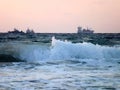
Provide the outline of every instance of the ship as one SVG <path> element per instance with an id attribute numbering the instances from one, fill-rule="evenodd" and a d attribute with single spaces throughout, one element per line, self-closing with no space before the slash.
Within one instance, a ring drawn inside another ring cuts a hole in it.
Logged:
<path id="1" fill-rule="evenodd" d="M 95 31 L 88 28 L 86 29 L 81 27 L 77 27 L 77 33 L 80 34 L 93 34 L 94 32 Z"/>

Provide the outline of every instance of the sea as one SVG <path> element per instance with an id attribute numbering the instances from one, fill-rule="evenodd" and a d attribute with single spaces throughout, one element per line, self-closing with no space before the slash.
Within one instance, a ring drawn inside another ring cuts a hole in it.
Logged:
<path id="1" fill-rule="evenodd" d="M 49 42 L 50 43 L 32 42 L 23 41 L 5 42 L 0 43 L 0 54 L 9 55 L 8 60 L 10 56 L 15 58 L 16 59 L 20 60 L 20 62 L 0 62 L 0 90 L 120 90 L 120 45 L 103 45 L 95 44 L 88 42 L 82 42 L 74 43 L 70 40 L 57 39 L 54 35 Z"/>

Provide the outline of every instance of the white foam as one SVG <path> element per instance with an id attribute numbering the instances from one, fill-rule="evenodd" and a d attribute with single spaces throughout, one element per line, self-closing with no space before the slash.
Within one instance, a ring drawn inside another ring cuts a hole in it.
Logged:
<path id="1" fill-rule="evenodd" d="M 74 43 L 66 41 L 63 41 L 55 39 L 55 37 L 52 37 L 52 39 L 51 46 L 47 46 L 43 44 L 39 45 L 40 44 L 30 44 L 32 45 L 26 44 L 14 44 L 12 45 L 11 43 L 13 50 L 12 48 L 12 52 L 14 55 L 15 56 L 23 60 L 32 61 L 36 61 L 53 60 L 62 60 L 79 59 L 120 59 L 120 47 L 111 47 L 107 46 L 95 45 L 91 43 L 83 42 L 85 43 Z M 10 54 L 10 51 L 9 52 Z"/>
<path id="2" fill-rule="evenodd" d="M 50 60 L 48 59 L 55 60 L 61 60 L 78 59 L 106 59 L 119 58 L 120 60 L 120 48 L 112 47 L 105 46 L 95 45 L 91 43 L 85 43 L 87 42 L 81 43 L 73 43 L 66 41 L 56 40 L 54 36 L 52 39 L 51 45 L 47 50 L 45 46 L 44 48 L 39 45 L 31 45 L 31 46 L 29 45 L 25 48 L 24 49 L 20 54 L 20 57 L 23 59 L 28 60 L 32 60 L 30 61 L 34 60 L 36 61 L 43 60 Z"/>

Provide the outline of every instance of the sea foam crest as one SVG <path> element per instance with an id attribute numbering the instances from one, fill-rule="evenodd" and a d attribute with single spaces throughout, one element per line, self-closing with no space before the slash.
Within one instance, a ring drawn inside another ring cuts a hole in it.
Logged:
<path id="1" fill-rule="evenodd" d="M 115 58 L 120 58 L 120 48 L 112 47 L 97 45 L 93 45 L 95 44 L 85 42 L 81 43 L 73 43 L 65 41 L 57 40 L 53 37 L 52 42 L 52 47 L 53 47 L 50 51 L 50 58 L 53 59 L 69 59 L 73 58 L 78 59 L 107 59 L 112 58 L 110 59 Z"/>
<path id="2" fill-rule="evenodd" d="M 44 47 L 40 45 L 31 45 L 30 47 L 30 45 L 25 48 L 24 49 L 20 54 L 20 58 L 26 60 L 34 61 L 45 60 L 62 60 L 79 59 L 120 59 L 120 48 L 112 47 L 105 46 L 95 45 L 91 43 L 83 42 L 85 43 L 74 43 L 66 41 L 63 41 L 55 39 L 55 37 L 52 37 L 52 39 L 51 46 L 47 47 L 47 46 Z"/>
<path id="3" fill-rule="evenodd" d="M 13 44 L 7 45 L 5 48 L 5 45 L 4 45 L 1 47 L 0 48 L 2 51 L 6 53 L 7 52 L 7 54 L 13 55 L 15 57 L 19 58 L 23 60 L 31 61 L 52 60 L 63 60 L 80 59 L 96 59 L 94 60 L 101 59 L 109 59 L 107 60 L 112 59 L 110 60 L 115 59 L 120 59 L 120 47 L 111 47 L 107 46 L 95 45 L 94 44 L 85 42 L 81 43 L 74 43 L 66 41 L 63 41 L 55 39 L 55 37 L 52 37 L 52 41 L 50 46 L 43 44 Z M 7 51 L 6 51 L 6 47 L 7 47 Z"/>

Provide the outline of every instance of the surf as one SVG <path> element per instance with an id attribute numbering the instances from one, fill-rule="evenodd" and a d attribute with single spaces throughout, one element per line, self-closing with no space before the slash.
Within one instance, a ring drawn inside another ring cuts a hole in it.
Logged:
<path id="1" fill-rule="evenodd" d="M 69 41 L 64 40 L 66 41 L 59 40 L 54 37 L 52 37 L 52 40 L 50 44 L 49 45 L 43 44 L 39 44 L 37 43 L 33 44 L 17 43 L 11 43 L 1 44 L 0 47 L 0 54 L 3 55 L 10 55 L 23 61 L 30 61 L 34 62 L 38 61 L 59 60 L 64 60 L 81 59 L 96 59 L 94 60 L 103 59 L 120 59 L 120 47 L 118 47 L 112 46 L 114 47 L 107 46 L 103 46 L 95 44 L 85 42 L 81 43 L 73 43 Z"/>

